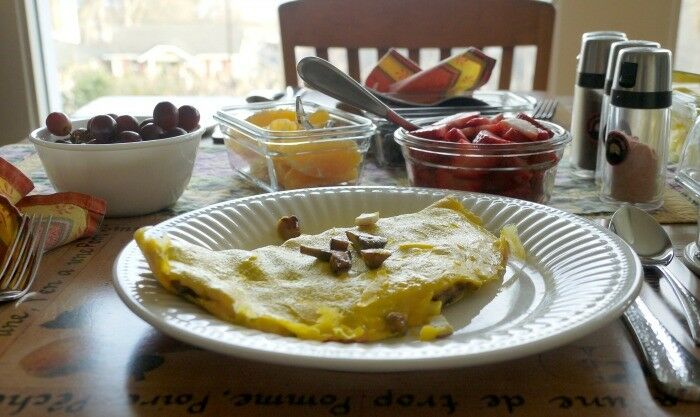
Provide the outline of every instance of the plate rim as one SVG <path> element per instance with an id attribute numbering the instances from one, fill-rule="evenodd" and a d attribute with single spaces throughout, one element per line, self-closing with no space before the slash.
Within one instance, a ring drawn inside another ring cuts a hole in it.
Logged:
<path id="1" fill-rule="evenodd" d="M 566 345 L 605 326 L 620 317 L 639 294 L 643 280 L 641 263 L 627 243 L 604 227 L 581 217 L 556 208 L 523 200 L 480 193 L 415 187 L 377 186 L 341 186 L 302 189 L 265 193 L 215 203 L 162 221 L 157 226 L 166 227 L 183 222 L 192 217 L 215 210 L 220 207 L 244 203 L 251 200 L 288 194 L 305 194 L 311 192 L 336 191 L 377 191 L 415 194 L 426 193 L 437 196 L 455 195 L 462 198 L 471 197 L 514 203 L 520 207 L 530 207 L 556 214 L 561 217 L 582 220 L 618 243 L 634 262 L 629 267 L 630 287 L 615 301 L 583 322 L 566 329 L 517 345 L 498 348 L 484 352 L 466 353 L 424 358 L 396 358 L 318 357 L 298 352 L 290 353 L 232 344 L 221 340 L 203 336 L 162 320 L 158 315 L 132 297 L 120 283 L 119 269 L 123 260 L 136 245 L 133 239 L 120 251 L 112 266 L 113 284 L 118 296 L 132 312 L 158 330 L 176 339 L 211 351 L 261 362 L 333 370 L 368 372 L 403 371 L 435 369 L 458 368 L 513 360 Z M 228 322 L 232 326 L 246 328 Z M 212 314 L 202 309 L 203 314 Z"/>

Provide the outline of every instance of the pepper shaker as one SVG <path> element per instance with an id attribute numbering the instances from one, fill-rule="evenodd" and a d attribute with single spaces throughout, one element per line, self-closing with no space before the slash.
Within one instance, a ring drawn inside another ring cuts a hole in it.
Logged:
<path id="1" fill-rule="evenodd" d="M 615 68 L 619 51 L 632 47 L 654 47 L 659 48 L 660 44 L 657 42 L 642 40 L 629 40 L 627 41 L 619 41 L 612 44 L 610 50 L 604 88 L 604 92 L 601 106 L 597 156 L 596 161 L 595 180 L 597 185 L 600 185 L 602 176 L 602 169 L 605 157 L 604 146 L 604 142 L 607 132 L 607 118 L 610 101 L 610 97 Z"/>
<path id="2" fill-rule="evenodd" d="M 644 47 L 632 47 L 620 51 L 616 66 L 611 93 L 611 104 L 607 121 L 608 131 L 605 141 L 605 163 L 603 169 L 600 196 L 603 201 L 611 203 L 625 202 L 646 210 L 653 210 L 662 206 L 666 172 L 666 157 L 670 125 L 670 108 L 672 100 L 671 75 L 671 52 L 667 49 Z"/>
<path id="3" fill-rule="evenodd" d="M 595 173 L 595 166 L 596 162 L 601 110 L 607 64 L 611 44 L 625 39 L 616 35 L 599 35 L 584 37 L 582 40 L 580 57 L 577 68 L 577 78 L 574 93 L 571 130 L 572 138 L 572 173 L 576 176 L 583 178 L 593 178 Z"/>

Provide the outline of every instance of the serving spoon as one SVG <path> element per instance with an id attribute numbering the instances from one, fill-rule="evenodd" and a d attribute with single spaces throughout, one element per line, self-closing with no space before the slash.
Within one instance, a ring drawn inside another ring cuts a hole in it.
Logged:
<path id="1" fill-rule="evenodd" d="M 620 236 L 625 242 L 629 244 L 639 257 L 641 263 L 644 267 L 658 270 L 666 279 L 682 307 L 686 323 L 692 338 L 696 345 L 700 345 L 700 303 L 684 286 L 672 272 L 667 267 L 674 258 L 672 243 L 668 235 L 656 220 L 646 212 L 633 206 L 625 205 L 614 213 L 610 222 L 610 229 Z"/>
<path id="2" fill-rule="evenodd" d="M 386 119 L 409 131 L 416 130 L 418 126 L 400 116 L 381 101 L 368 90 L 356 81 L 325 60 L 317 57 L 305 57 L 297 64 L 297 71 L 301 79 L 310 87 L 338 100 Z"/>

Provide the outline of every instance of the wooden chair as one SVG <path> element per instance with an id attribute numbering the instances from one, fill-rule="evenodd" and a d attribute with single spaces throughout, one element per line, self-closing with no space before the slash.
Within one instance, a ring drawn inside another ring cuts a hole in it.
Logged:
<path id="1" fill-rule="evenodd" d="M 408 48 L 410 58 L 418 63 L 420 48 L 439 48 L 441 60 L 449 56 L 453 47 L 473 46 L 477 47 L 500 46 L 502 50 L 499 89 L 506 89 L 510 87 L 514 47 L 520 45 L 535 45 L 537 49 L 533 86 L 534 90 L 546 90 L 547 84 L 555 9 L 550 3 L 531 0 L 297 0 L 280 5 L 279 14 L 286 85 L 297 85 L 295 46 L 314 47 L 318 57 L 328 59 L 328 47 L 343 47 L 347 49 L 349 75 L 358 81 L 360 76 L 358 48 L 376 48 L 380 57 L 391 47 Z"/>

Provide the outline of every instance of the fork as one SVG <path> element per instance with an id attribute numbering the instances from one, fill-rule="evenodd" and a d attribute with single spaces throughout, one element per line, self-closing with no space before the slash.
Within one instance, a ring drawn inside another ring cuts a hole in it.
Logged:
<path id="1" fill-rule="evenodd" d="M 50 215 L 42 229 L 44 215 L 24 215 L 17 233 L 12 243 L 7 250 L 0 271 L 0 302 L 11 301 L 22 297 L 27 294 L 36 276 L 42 258 L 49 229 L 52 219 Z"/>
<path id="2" fill-rule="evenodd" d="M 543 99 L 536 102 L 533 111 L 532 116 L 534 119 L 547 120 L 551 120 L 553 117 L 557 107 L 558 102 L 554 99 Z"/>

